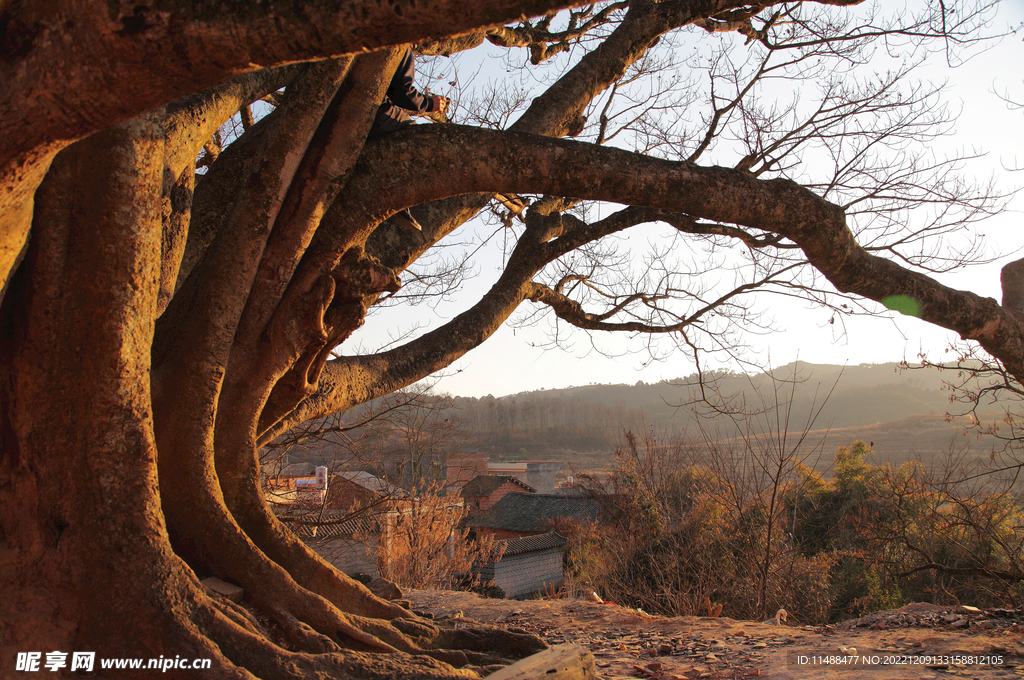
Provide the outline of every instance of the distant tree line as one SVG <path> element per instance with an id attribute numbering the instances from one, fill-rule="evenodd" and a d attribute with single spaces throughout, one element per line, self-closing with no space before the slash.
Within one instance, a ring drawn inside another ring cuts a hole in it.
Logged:
<path id="1" fill-rule="evenodd" d="M 641 418 L 640 411 L 620 403 L 614 406 L 597 401 L 539 394 L 499 399 L 490 395 L 480 398 L 459 398 L 453 403 L 466 433 L 480 450 L 487 452 L 535 455 L 561 449 L 572 451 L 610 450 L 625 427 Z"/>

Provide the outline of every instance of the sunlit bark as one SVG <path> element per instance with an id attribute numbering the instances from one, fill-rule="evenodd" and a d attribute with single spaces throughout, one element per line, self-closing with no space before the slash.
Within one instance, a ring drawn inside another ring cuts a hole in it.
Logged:
<path id="1" fill-rule="evenodd" d="M 487 340 L 518 308 L 549 307 L 560 320 L 589 331 L 625 331 L 683 337 L 750 291 L 781 283 L 816 300 L 827 292 L 889 303 L 895 295 L 912 301 L 916 315 L 978 342 L 1018 377 L 1024 376 L 1024 340 L 1015 267 L 1006 269 L 1004 305 L 944 286 L 925 273 L 928 263 L 901 257 L 900 240 L 857 243 L 866 169 L 851 161 L 821 185 L 804 186 L 786 177 L 807 144 L 846 138 L 832 129 L 864 111 L 913 111 L 869 136 L 866 149 L 937 123 L 906 102 L 884 99 L 899 77 L 856 93 L 836 87 L 810 116 L 771 114 L 792 129 L 746 140 L 747 155 L 730 168 L 698 164 L 731 115 L 757 116 L 744 99 L 776 67 L 771 55 L 786 50 L 762 9 L 734 2 L 638 2 L 582 11 L 567 30 L 550 30 L 551 19 L 500 28 L 492 24 L 563 5 L 543 2 L 453 4 L 440 0 L 412 4 L 326 3 L 209 9 L 171 2 L 141 5 L 126 14 L 92 3 L 8 3 L 0 14 L 0 75 L 0 212 L 3 345 L 0 480 L 0 615 L 16 650 L 97 648 L 110 655 L 210 657 L 218 677 L 459 677 L 540 649 L 534 636 L 444 627 L 379 599 L 316 556 L 269 512 L 259 482 L 258 448 L 293 425 L 391 393 L 443 368 Z M 405 44 L 433 40 L 437 51 L 462 49 L 487 35 L 494 44 L 526 45 L 541 63 L 579 38 L 586 52 L 506 129 L 423 124 L 367 142 L 367 134 Z M 613 102 L 661 38 L 694 22 L 707 31 L 736 30 L 769 50 L 749 83 L 735 73 L 735 93 L 714 100 L 687 161 L 656 157 L 679 141 L 666 128 L 636 153 L 604 144 L 630 124 L 615 127 Z M 345 344 L 376 302 L 399 291 L 408 269 L 499 194 L 543 197 L 522 210 L 499 281 L 464 313 L 414 339 L 373 355 L 350 355 Z M 619 288 L 572 269 L 549 273 L 574 252 L 597 267 L 601 240 L 654 221 L 678 237 L 736 242 L 770 267 L 715 297 L 624 280 Z M 945 166 L 900 168 L 881 192 L 908 210 L 939 194 L 971 222 L 999 201 L 942 192 Z M 247 610 L 206 594 L 196 578 L 211 574 L 239 584 L 272 631 Z M 565 210 L 585 199 L 627 206 L 603 219 L 586 220 Z M 388 218 L 412 206 L 424 232 L 403 231 Z M 216 130 L 240 110 L 238 139 L 223 139 Z M 820 272 L 831 284 L 802 284 L 801 271 Z M 829 52 L 802 47 L 788 65 Z M 943 224 L 911 235 L 911 240 L 942 236 Z M 257 100 L 269 101 L 274 110 L 256 121 Z M 921 38 L 949 36 L 914 25 Z M 600 122 L 585 119 L 601 97 Z"/>

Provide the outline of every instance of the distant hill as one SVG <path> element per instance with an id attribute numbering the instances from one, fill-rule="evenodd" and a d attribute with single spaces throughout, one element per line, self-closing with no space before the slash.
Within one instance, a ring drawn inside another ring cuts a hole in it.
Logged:
<path id="1" fill-rule="evenodd" d="M 784 366 L 771 373 L 752 376 L 724 373 L 705 375 L 705 392 L 721 396 L 720 401 L 749 412 L 779 403 L 778 413 L 754 418 L 742 426 L 755 434 L 778 430 L 801 431 L 808 426 L 817 433 L 807 441 L 824 441 L 826 465 L 837 447 L 859 438 L 873 443 L 879 462 L 899 462 L 918 456 L 929 459 L 953 446 L 968 448 L 971 455 L 981 455 L 992 447 L 988 440 L 963 435 L 963 419 L 947 422 L 946 413 L 963 414 L 963 405 L 950 403 L 950 393 L 944 386 L 945 372 L 933 369 L 900 370 L 898 363 L 842 366 L 799 363 Z M 697 375 L 676 380 L 630 385 L 595 385 L 519 393 L 503 397 L 457 398 L 458 414 L 474 445 L 482 452 L 516 458 L 551 458 L 576 461 L 601 467 L 626 430 L 640 432 L 655 429 L 661 437 L 686 436 L 692 439 L 728 439 L 738 434 L 732 419 L 715 413 L 699 398 Z M 982 420 L 1000 418 L 999 410 L 991 407 Z"/>

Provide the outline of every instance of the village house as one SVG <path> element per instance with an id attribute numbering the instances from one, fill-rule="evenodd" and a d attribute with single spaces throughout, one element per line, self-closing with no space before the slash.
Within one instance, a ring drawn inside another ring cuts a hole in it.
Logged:
<path id="1" fill-rule="evenodd" d="M 387 517 L 369 514 L 363 514 L 356 517 L 343 520 L 334 520 L 330 518 L 322 518 L 316 522 L 299 520 L 286 523 L 298 537 L 326 561 L 342 572 L 351 575 L 363 574 L 375 578 L 379 576 L 379 570 L 376 561 L 378 543 L 386 539 Z"/>
<path id="2" fill-rule="evenodd" d="M 479 533 L 493 534 L 497 540 L 546 534 L 555 527 L 570 521 L 586 523 L 601 523 L 605 517 L 605 508 L 598 500 L 581 496 L 570 496 L 558 494 L 540 494 L 514 491 L 506 494 L 491 507 L 468 520 L 464 525 Z"/>
<path id="3" fill-rule="evenodd" d="M 374 577 L 380 575 L 376 561 L 381 547 L 386 548 L 389 541 L 389 529 L 393 524 L 401 502 L 408 499 L 408 492 L 364 471 L 344 471 L 329 476 L 325 467 L 316 468 L 314 477 L 279 477 L 268 484 L 274 493 L 267 495 L 273 511 L 299 537 L 325 560 L 347 574 L 364 574 Z"/>
<path id="4" fill-rule="evenodd" d="M 475 516 L 488 509 L 510 492 L 518 492 L 535 493 L 536 490 L 515 477 L 506 475 L 479 475 L 468 482 L 461 488 L 461 495 L 471 517 Z"/>
<path id="5" fill-rule="evenodd" d="M 330 476 L 325 509 L 330 512 L 349 513 L 379 505 L 383 503 L 408 496 L 406 491 L 370 473 L 363 471 L 343 471 Z"/>
<path id="6" fill-rule="evenodd" d="M 555 476 L 562 470 L 562 463 L 557 461 L 528 461 L 524 462 L 487 462 L 487 474 L 511 475 L 535 489 L 538 493 L 545 494 L 554 493 L 556 486 Z"/>
<path id="7" fill-rule="evenodd" d="M 563 552 L 567 539 L 554 532 L 533 536 L 498 541 L 496 547 L 504 549 L 501 559 L 496 562 L 491 562 L 482 567 L 479 572 L 481 582 L 489 584 L 501 589 L 507 598 L 522 597 L 549 589 L 559 589 L 564 582 L 563 563 Z"/>
<path id="8" fill-rule="evenodd" d="M 315 467 L 309 463 L 294 463 L 283 465 L 277 469 L 276 474 L 271 475 L 264 473 L 262 483 L 268 502 L 280 505 L 300 505 L 310 507 L 323 504 L 327 487 L 327 468 L 323 466 Z"/>
<path id="9" fill-rule="evenodd" d="M 544 589 L 559 588 L 564 583 L 563 551 L 569 539 L 553 530 L 572 532 L 574 524 L 589 525 L 602 523 L 606 518 L 606 510 L 598 500 L 581 496 L 529 493 L 516 490 L 505 493 L 490 507 L 467 519 L 463 524 L 479 536 L 492 535 L 505 550 L 500 560 L 484 565 L 479 572 L 482 584 L 491 582 L 505 593 L 506 597 L 521 597 Z"/>

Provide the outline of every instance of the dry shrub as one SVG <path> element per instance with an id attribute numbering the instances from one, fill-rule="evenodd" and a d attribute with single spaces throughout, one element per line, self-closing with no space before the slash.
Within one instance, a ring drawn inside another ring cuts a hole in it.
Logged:
<path id="1" fill-rule="evenodd" d="M 783 607 L 801 621 L 824 621 L 831 607 L 830 573 L 836 561 L 832 554 L 802 555 L 793 541 L 793 528 L 786 498 L 794 496 L 801 477 L 795 473 L 802 460 L 783 447 L 747 445 L 742 452 L 678 442 L 670 446 L 660 446 L 652 434 L 640 439 L 627 433 L 625 446 L 616 453 L 616 464 L 606 479 L 585 478 L 589 491 L 607 502 L 612 520 L 601 541 L 576 548 L 579 555 L 578 577 L 597 585 L 606 599 L 654 613 L 669 615 L 707 615 L 721 605 L 721 614 L 732 618 L 761 620 Z"/>
<path id="2" fill-rule="evenodd" d="M 440 494 L 438 486 L 432 485 L 408 499 L 395 503 L 394 509 L 379 516 L 380 533 L 375 542 L 365 540 L 368 546 L 375 544 L 373 551 L 380 575 L 404 587 L 415 588 L 473 588 L 479 584 L 473 567 L 486 561 L 500 559 L 502 553 L 493 536 L 481 536 L 476 540 L 469 540 L 469 530 L 458 527 L 466 512 L 460 497 Z"/>

